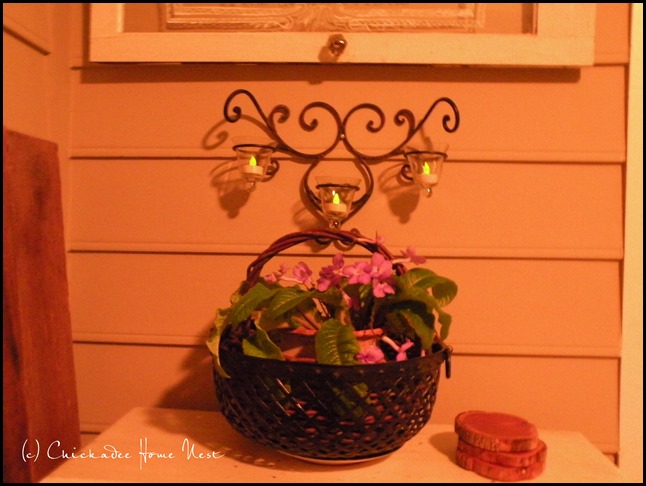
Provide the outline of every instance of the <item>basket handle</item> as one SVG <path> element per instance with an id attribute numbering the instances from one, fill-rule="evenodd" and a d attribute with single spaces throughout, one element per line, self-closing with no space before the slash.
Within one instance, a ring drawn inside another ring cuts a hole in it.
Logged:
<path id="1" fill-rule="evenodd" d="M 349 247 L 360 246 L 366 249 L 372 253 L 378 253 L 382 255 L 387 259 L 392 261 L 394 258 L 392 253 L 383 245 L 362 235 L 356 230 L 350 231 L 327 229 L 322 228 L 297 232 L 285 235 L 275 241 L 266 249 L 248 266 L 247 273 L 247 279 L 243 284 L 241 289 L 242 293 L 246 293 L 258 280 L 263 267 L 272 258 L 277 254 L 293 246 L 309 241 L 315 241 L 322 245 L 326 245 L 332 240 L 338 241 Z M 406 272 L 405 266 L 400 263 L 395 263 L 394 268 L 397 274 L 401 275 Z"/>

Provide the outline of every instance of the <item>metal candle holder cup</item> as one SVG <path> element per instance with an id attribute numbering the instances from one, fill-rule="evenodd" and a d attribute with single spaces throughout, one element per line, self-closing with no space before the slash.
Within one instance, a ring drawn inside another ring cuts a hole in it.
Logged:
<path id="1" fill-rule="evenodd" d="M 442 151 L 432 151 L 409 149 L 404 153 L 409 165 L 413 180 L 420 188 L 426 191 L 427 198 L 431 196 L 433 187 L 438 184 L 441 174 L 444 160 L 446 159 L 446 147 L 442 147 Z"/>
<path id="2" fill-rule="evenodd" d="M 334 181 L 327 179 L 317 178 L 318 183 L 316 187 L 318 190 L 321 208 L 323 214 L 329 222 L 330 228 L 336 229 L 340 228 L 341 223 L 349 216 L 351 211 L 355 193 L 359 188 L 360 179 L 338 179 Z"/>
<path id="3" fill-rule="evenodd" d="M 237 163 L 249 191 L 255 190 L 256 183 L 264 179 L 271 171 L 270 159 L 276 148 L 268 142 L 263 141 L 259 142 L 253 141 L 247 139 L 247 143 L 237 143 L 233 147 L 236 153 Z"/>

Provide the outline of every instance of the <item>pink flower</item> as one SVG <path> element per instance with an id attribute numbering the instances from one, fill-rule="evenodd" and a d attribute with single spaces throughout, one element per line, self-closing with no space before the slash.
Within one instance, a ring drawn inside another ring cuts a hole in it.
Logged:
<path id="1" fill-rule="evenodd" d="M 369 282 L 366 281 L 365 275 L 363 283 L 372 283 L 373 295 L 378 298 L 385 297 L 386 294 L 394 294 L 395 290 L 392 286 L 393 280 L 392 278 L 395 273 L 391 262 L 382 255 L 378 253 L 373 253 L 370 264 L 366 264 L 363 268 L 366 276 L 369 276 Z"/>
<path id="2" fill-rule="evenodd" d="M 343 279 L 343 275 L 340 273 L 344 265 L 344 254 L 338 254 L 333 257 L 333 264 L 322 268 L 319 273 L 319 277 L 317 281 L 317 289 L 323 293 L 331 287 L 339 287 Z"/>
<path id="3" fill-rule="evenodd" d="M 299 262 L 294 268 L 292 272 L 294 279 L 298 282 L 307 286 L 310 286 L 312 283 L 312 271 L 307 264 L 303 262 Z"/>
<path id="4" fill-rule="evenodd" d="M 362 363 L 367 364 L 372 364 L 381 363 L 385 362 L 385 358 L 384 354 L 378 346 L 370 346 L 363 352 L 357 354 L 356 359 Z"/>
<path id="5" fill-rule="evenodd" d="M 279 270 L 270 274 L 265 276 L 264 278 L 267 283 L 275 283 L 279 281 L 285 274 L 289 268 L 290 267 L 286 264 L 284 263 L 280 265 Z"/>
<path id="6" fill-rule="evenodd" d="M 389 283 L 385 282 L 373 281 L 373 295 L 376 297 L 381 298 L 386 296 L 386 294 L 394 294 L 395 290 Z"/>
<path id="7" fill-rule="evenodd" d="M 342 269 L 344 265 L 344 254 L 340 253 L 339 253 L 334 256 L 332 260 L 333 264 L 331 266 L 333 269 L 338 270 Z"/>
<path id="8" fill-rule="evenodd" d="M 344 276 L 348 277 L 348 284 L 366 284 L 370 283 L 372 278 L 371 271 L 371 267 L 369 263 L 365 262 L 358 262 L 352 265 L 349 265 L 343 268 L 342 272 Z"/>
<path id="9" fill-rule="evenodd" d="M 373 253 L 371 261 L 370 274 L 372 278 L 381 281 L 385 280 L 394 275 L 393 265 L 391 261 L 386 259 L 382 254 L 378 253 Z"/>
<path id="10" fill-rule="evenodd" d="M 425 257 L 417 255 L 414 246 L 410 246 L 404 251 L 402 250 L 401 252 L 405 260 L 411 262 L 415 264 L 421 264 L 425 263 L 426 259 Z"/>
<path id="11" fill-rule="evenodd" d="M 414 346 L 414 343 L 407 339 L 405 343 L 400 346 L 398 352 L 396 356 L 396 361 L 403 361 L 408 359 L 406 352 L 407 350 L 413 346 Z"/>

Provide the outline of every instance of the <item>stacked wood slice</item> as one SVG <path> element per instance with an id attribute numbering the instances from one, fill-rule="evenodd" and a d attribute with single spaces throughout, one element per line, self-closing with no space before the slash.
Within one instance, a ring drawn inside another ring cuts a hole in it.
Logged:
<path id="1" fill-rule="evenodd" d="M 482 476 L 499 481 L 517 481 L 535 478 L 543 472 L 545 466 L 547 451 L 546 444 L 538 438 L 538 432 L 534 425 L 523 418 L 503 413 L 478 411 L 467 411 L 459 414 L 455 420 L 455 430 L 458 435 L 458 444 L 456 454 L 457 464 Z"/>

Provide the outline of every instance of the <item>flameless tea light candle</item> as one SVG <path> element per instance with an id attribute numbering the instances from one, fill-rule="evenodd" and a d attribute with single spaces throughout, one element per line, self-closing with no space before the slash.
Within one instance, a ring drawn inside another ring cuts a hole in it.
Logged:
<path id="1" fill-rule="evenodd" d="M 341 222 L 348 218 L 351 212 L 354 195 L 358 187 L 360 180 L 354 178 L 332 177 L 317 177 L 319 195 L 321 206 L 321 211 L 328 221 L 331 228 L 336 228 L 340 227 Z"/>
<path id="2" fill-rule="evenodd" d="M 438 150 L 417 150 L 409 148 L 404 154 L 408 162 L 410 171 L 412 174 L 412 179 L 425 193 L 427 197 L 431 197 L 433 187 L 439 183 L 439 179 L 448 146 L 442 144 Z"/>
<path id="3" fill-rule="evenodd" d="M 333 198 L 331 203 L 324 203 L 324 212 L 332 215 L 339 216 L 345 216 L 348 211 L 348 205 L 342 202 L 338 193 L 334 193 Z"/>
<path id="4" fill-rule="evenodd" d="M 268 172 L 268 166 L 270 162 L 270 157 L 275 150 L 271 140 L 261 139 L 253 137 L 235 137 L 233 140 L 235 145 L 233 147 L 236 153 L 238 165 L 243 178 L 247 184 L 247 190 L 252 191 L 256 188 L 256 183 L 264 179 Z"/>
<path id="5" fill-rule="evenodd" d="M 250 159 L 248 164 L 241 166 L 242 171 L 247 174 L 255 176 L 260 176 L 261 178 L 264 174 L 264 168 L 258 165 L 255 156 L 252 155 Z"/>
<path id="6" fill-rule="evenodd" d="M 431 168 L 428 162 L 425 161 L 422 166 L 422 172 L 420 175 L 420 181 L 424 186 L 428 186 L 438 184 L 439 178 L 437 174 L 431 172 Z"/>

